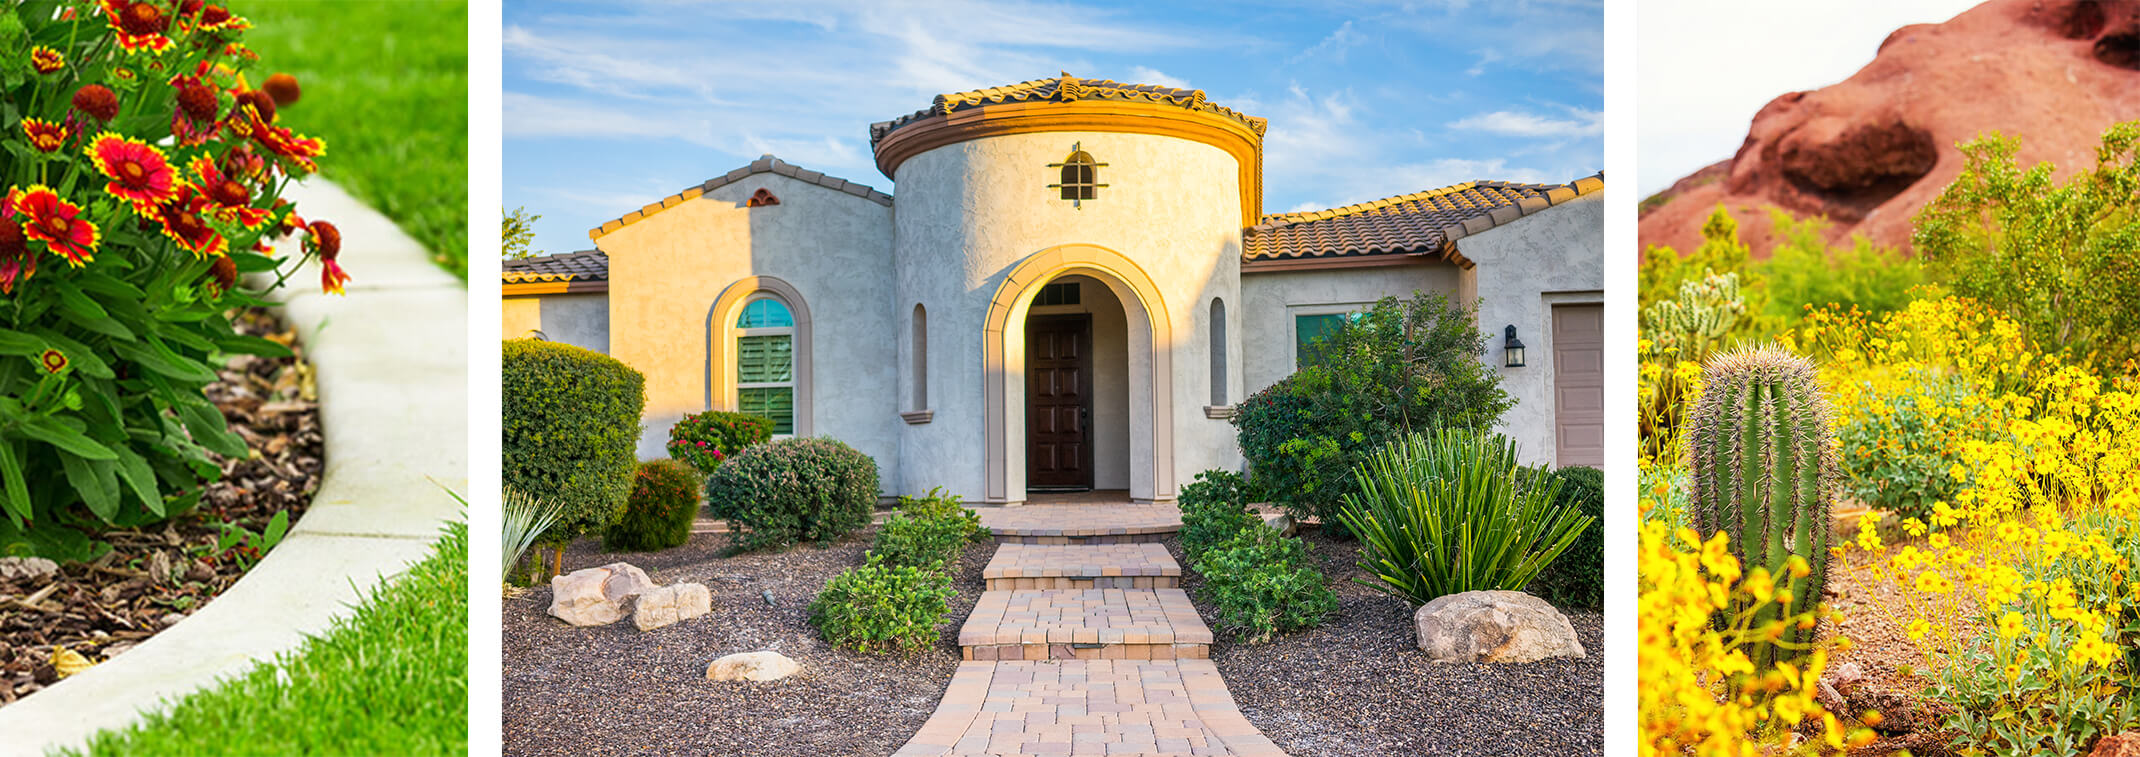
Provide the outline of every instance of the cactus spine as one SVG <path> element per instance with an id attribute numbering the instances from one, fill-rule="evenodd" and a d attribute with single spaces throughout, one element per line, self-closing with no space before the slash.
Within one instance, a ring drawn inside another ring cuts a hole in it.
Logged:
<path id="1" fill-rule="evenodd" d="M 1790 615 L 1815 609 L 1824 591 L 1838 460 L 1831 439 L 1828 405 L 1817 382 L 1815 367 L 1807 360 L 1779 347 L 1765 346 L 1717 355 L 1705 363 L 1705 389 L 1691 415 L 1687 445 L 1694 526 L 1706 538 L 1720 531 L 1729 535 L 1733 552 L 1747 571 L 1765 566 L 1772 575 L 1785 576 L 1791 555 L 1802 557 L 1812 569 L 1811 575 L 1793 582 L 1789 607 L 1767 606 L 1753 620 L 1757 629 Z M 1749 650 L 1757 667 L 1795 658 L 1813 641 L 1816 629 L 1800 629 L 1794 624 L 1786 628 L 1778 643 Z"/>

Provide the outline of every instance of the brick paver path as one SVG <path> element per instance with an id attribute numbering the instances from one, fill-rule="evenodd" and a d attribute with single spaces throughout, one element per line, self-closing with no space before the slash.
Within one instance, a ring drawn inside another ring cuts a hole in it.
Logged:
<path id="1" fill-rule="evenodd" d="M 959 633 L 965 657 L 934 714 L 894 757 L 964 755 L 1284 755 L 1242 716 L 1207 654 L 1211 634 L 1179 586 L 1180 565 L 1157 543 L 1126 543 L 1125 535 L 1152 538 L 1179 529 L 1179 512 L 1173 505 L 1045 505 L 982 511 L 983 522 L 1005 541 L 983 572 L 989 585 Z"/>

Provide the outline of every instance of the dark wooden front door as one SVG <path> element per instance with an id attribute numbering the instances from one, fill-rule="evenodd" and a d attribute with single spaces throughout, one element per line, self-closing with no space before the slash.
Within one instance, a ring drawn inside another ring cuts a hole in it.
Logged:
<path id="1" fill-rule="evenodd" d="M 1090 489 L 1093 484 L 1090 423 L 1092 391 L 1091 322 L 1088 314 L 1032 316 L 1027 321 L 1027 375 L 1028 487 L 1032 489 Z"/>

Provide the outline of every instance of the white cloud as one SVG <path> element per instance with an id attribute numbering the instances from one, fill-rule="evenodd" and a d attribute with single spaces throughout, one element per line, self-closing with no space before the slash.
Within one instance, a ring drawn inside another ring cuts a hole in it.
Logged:
<path id="1" fill-rule="evenodd" d="M 1353 21 L 1347 20 L 1315 45 L 1289 58 L 1288 63 L 1298 63 L 1312 58 L 1329 57 L 1334 63 L 1343 64 L 1348 50 L 1367 41 L 1367 36 L 1353 30 Z"/>
<path id="2" fill-rule="evenodd" d="M 1597 136 L 1602 133 L 1603 113 L 1577 108 L 1568 108 L 1573 118 L 1559 119 L 1545 117 L 1525 112 L 1504 110 L 1474 115 L 1448 124 L 1451 129 L 1485 132 L 1507 136 L 1564 138 Z"/>
<path id="3" fill-rule="evenodd" d="M 1145 66 L 1134 66 L 1130 73 L 1133 83 L 1151 84 L 1179 89 L 1194 89 L 1186 81 Z"/>

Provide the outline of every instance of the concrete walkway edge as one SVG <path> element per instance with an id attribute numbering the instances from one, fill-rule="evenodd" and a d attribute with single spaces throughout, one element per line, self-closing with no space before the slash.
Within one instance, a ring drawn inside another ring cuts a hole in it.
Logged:
<path id="1" fill-rule="evenodd" d="M 198 612 L 109 661 L 0 709 L 0 757 L 78 747 L 100 730 L 124 727 L 173 700 L 250 669 L 329 627 L 381 582 L 426 555 L 445 522 L 466 517 L 444 487 L 467 491 L 467 290 L 461 282 L 431 263 L 427 252 L 385 218 L 326 181 L 315 178 L 291 187 L 288 196 L 308 220 L 329 220 L 340 228 L 346 243 L 340 259 L 355 277 L 343 298 L 320 293 L 317 269 L 307 265 L 274 295 L 317 370 L 326 468 L 312 504 L 282 543 L 241 580 Z"/>

